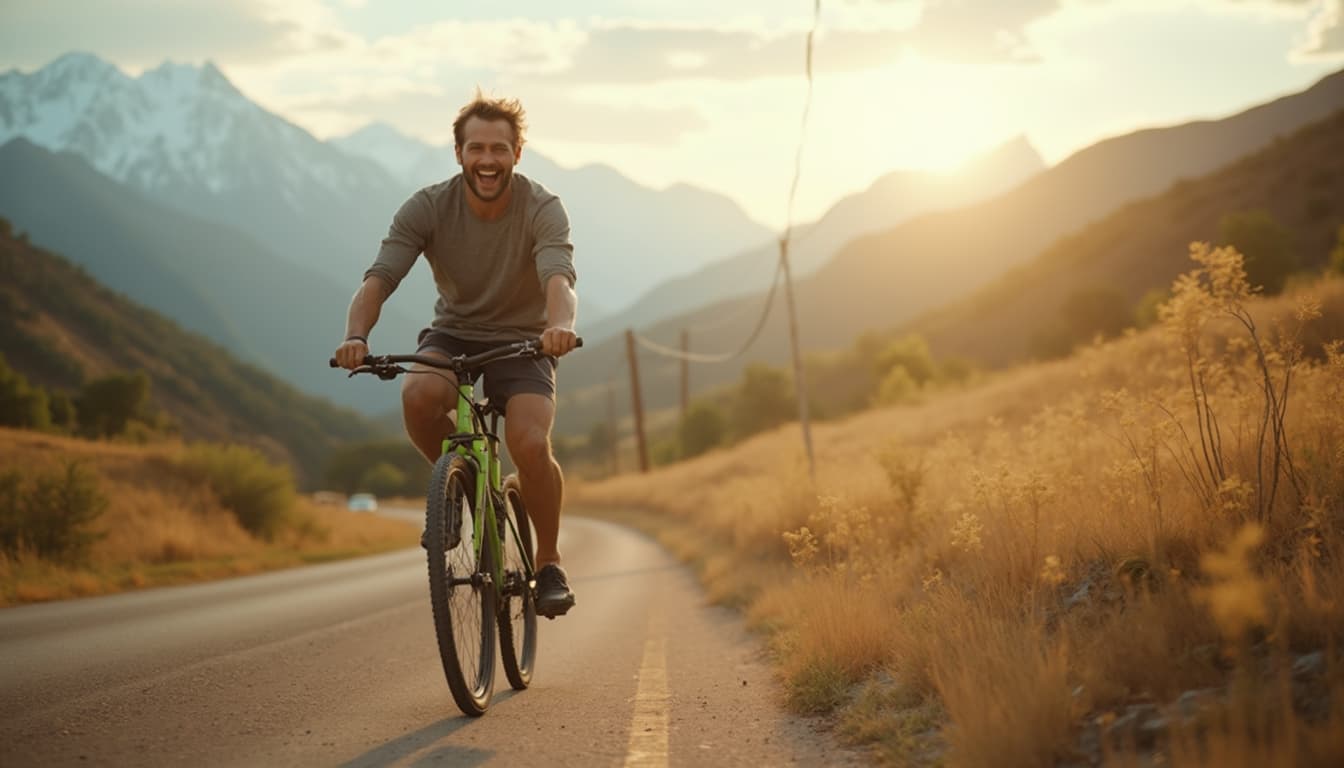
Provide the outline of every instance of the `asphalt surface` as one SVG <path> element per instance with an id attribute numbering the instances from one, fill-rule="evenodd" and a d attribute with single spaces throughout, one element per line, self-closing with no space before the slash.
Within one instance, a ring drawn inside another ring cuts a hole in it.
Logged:
<path id="1" fill-rule="evenodd" d="M 419 549 L 207 584 L 0 610 L 0 766 L 123 765 L 261 766 L 698 765 L 832 765 L 858 762 L 812 722 L 783 714 L 772 674 L 735 614 L 705 604 L 692 575 L 651 540 L 619 525 L 572 517 L 563 524 L 561 547 L 579 604 L 566 617 L 541 623 L 537 669 L 531 689 L 514 693 L 499 669 L 494 702 L 484 718 L 463 718 L 451 700 L 437 653 L 428 602 L 425 561 Z"/>

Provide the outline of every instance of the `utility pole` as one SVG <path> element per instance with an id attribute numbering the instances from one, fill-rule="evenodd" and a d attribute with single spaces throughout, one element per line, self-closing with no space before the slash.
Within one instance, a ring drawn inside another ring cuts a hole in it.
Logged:
<path id="1" fill-rule="evenodd" d="M 680 391 L 681 415 L 684 420 L 689 410 L 689 331 L 684 329 L 681 332 L 681 347 L 682 355 L 680 359 L 681 372 L 680 383 Z"/>
<path id="2" fill-rule="evenodd" d="M 786 303 L 788 311 L 790 339 L 800 420 L 808 463 L 809 474 L 814 486 L 816 481 L 815 461 L 810 431 L 810 424 L 807 399 L 807 390 L 802 359 L 800 353 L 798 334 L 798 328 L 791 276 L 791 269 L 788 257 L 788 240 L 786 236 L 779 241 L 785 288 Z"/>
<path id="3" fill-rule="evenodd" d="M 615 385 L 613 380 L 609 379 L 607 383 L 607 422 L 609 426 L 609 443 L 608 450 L 611 472 L 613 476 L 619 474 L 619 431 L 617 425 L 617 417 L 615 397 Z"/>
<path id="4" fill-rule="evenodd" d="M 637 447 L 640 469 L 641 473 L 647 473 L 649 469 L 648 455 L 644 427 L 642 398 L 639 380 L 635 338 L 632 330 L 627 329 L 625 336 L 632 388 L 632 407 L 634 416 Z"/>

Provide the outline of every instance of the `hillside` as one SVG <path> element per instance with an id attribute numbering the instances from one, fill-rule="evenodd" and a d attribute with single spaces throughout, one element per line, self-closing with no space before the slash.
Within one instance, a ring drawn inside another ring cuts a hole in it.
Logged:
<path id="1" fill-rule="evenodd" d="M 1071 296 L 1098 291 L 1117 293 L 1132 308 L 1148 290 L 1167 285 L 1188 266 L 1182 257 L 1184 244 L 1192 240 L 1216 241 L 1224 214 L 1263 209 L 1292 236 L 1292 250 L 1304 270 L 1316 271 L 1322 268 L 1344 222 L 1344 109 L 1328 119 L 1304 129 L 1216 173 L 1177 184 L 1163 194 L 1127 206 L 1073 236 L 1059 241 L 1030 263 L 1011 272 L 970 297 L 913 322 L 907 328 L 925 336 L 936 355 L 967 357 L 992 367 L 1022 361 L 1033 354 L 1032 340 L 1060 317 L 1061 307 Z"/>
<path id="2" fill-rule="evenodd" d="M 396 403 L 396 393 L 373 382 L 345 381 L 325 368 L 326 359 L 343 330 L 346 308 L 357 281 L 339 282 L 333 272 L 304 268 L 276 257 L 243 230 L 186 214 L 158 203 L 95 170 L 77 154 L 53 154 L 20 138 L 0 146 L 0 212 L 37 245 L 52 249 L 87 269 L 101 283 L 229 349 L 234 356 L 261 366 L 310 393 L 322 394 L 346 405 L 363 404 L 376 411 Z"/>
<path id="3" fill-rule="evenodd" d="M 150 378 L 152 404 L 171 415 L 187 439 L 246 443 L 296 467 L 300 483 L 318 477 L 323 460 L 337 444 L 376 435 L 375 427 L 356 414 L 303 394 L 290 385 L 237 358 L 222 347 L 100 285 L 88 273 L 59 256 L 30 244 L 26 237 L 0 231 L 0 320 L 0 350 L 10 365 L 33 382 L 48 388 L 74 390 L 86 379 L 117 372 L 144 371 Z"/>
<path id="4" fill-rule="evenodd" d="M 1223 119 L 1143 131 L 1104 141 L 1081 151 L 1002 196 L 975 205 L 921 216 L 889 230 L 850 242 L 813 276 L 798 282 L 796 289 L 802 346 L 813 351 L 845 347 L 865 330 L 891 328 L 968 295 L 1037 255 L 1067 234 L 1079 232 L 1102 216 L 1131 201 L 1156 194 L 1179 180 L 1210 173 L 1344 107 L 1344 73 L 1335 73 L 1306 90 Z M 715 304 L 641 330 L 647 337 L 674 345 L 682 328 L 693 328 L 692 350 L 725 351 L 748 335 L 765 297 L 757 296 Z M 586 365 L 565 380 L 573 402 L 592 404 L 560 411 L 560 418 L 583 424 L 603 419 L 600 398 L 584 393 L 603 384 L 611 371 L 621 371 L 625 347 L 618 339 L 584 350 Z M 692 388 L 713 387 L 736 379 L 750 361 L 788 364 L 787 318 L 778 302 L 758 342 L 745 357 L 726 364 L 698 366 L 692 372 Z M 677 367 L 645 356 L 641 370 L 648 409 L 674 405 L 678 396 Z M 1226 212 L 1240 210 L 1241 204 L 1230 191 L 1224 196 Z M 1195 230 L 1183 233 L 1187 242 L 1204 234 Z"/>
<path id="5" fill-rule="evenodd" d="M 921 213 L 958 207 L 991 198 L 1022 183 L 1045 168 L 1044 162 L 1026 139 L 1021 136 L 952 172 L 894 171 L 877 178 L 867 189 L 838 200 L 818 221 L 797 227 L 791 236 L 791 264 L 795 277 L 809 275 L 821 267 L 840 247 L 857 237 L 882 230 Z M 658 320 L 731 297 L 750 295 L 767 288 L 778 257 L 777 234 L 751 249 L 714 262 L 687 274 L 662 282 L 641 295 L 632 288 L 628 293 L 628 307 L 595 323 L 585 317 L 584 333 L 595 341 L 622 333 L 627 328 L 642 328 Z M 699 221 L 697 217 L 688 216 L 687 221 Z"/>

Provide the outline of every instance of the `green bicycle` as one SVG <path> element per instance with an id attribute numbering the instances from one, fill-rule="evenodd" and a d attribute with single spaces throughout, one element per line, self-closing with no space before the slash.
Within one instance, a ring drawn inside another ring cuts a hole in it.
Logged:
<path id="1" fill-rule="evenodd" d="M 431 606 L 440 656 L 449 688 L 458 707 L 470 717 L 485 714 L 494 693 L 496 629 L 500 656 L 509 684 L 518 691 L 529 687 L 534 671 L 537 648 L 537 621 L 534 564 L 535 543 L 516 474 L 501 478 L 498 425 L 503 407 L 475 400 L 474 382 L 486 364 L 503 358 L 541 355 L 539 339 L 510 344 L 472 356 L 461 355 L 443 359 L 419 355 L 369 356 L 349 374 L 369 373 L 387 381 L 412 371 L 401 364 L 414 363 L 455 373 L 458 383 L 456 431 L 443 439 L 441 454 L 433 468 L 426 504 L 426 523 L 423 543 L 427 552 Z"/>

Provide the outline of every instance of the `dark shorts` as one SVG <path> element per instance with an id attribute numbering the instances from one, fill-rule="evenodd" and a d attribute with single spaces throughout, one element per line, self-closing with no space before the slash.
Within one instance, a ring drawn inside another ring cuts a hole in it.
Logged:
<path id="1" fill-rule="evenodd" d="M 543 395 L 554 402 L 556 389 L 556 358 L 548 356 L 541 356 L 533 358 L 508 358 L 487 364 L 483 369 L 484 392 L 490 402 L 502 408 L 512 395 L 526 393 Z M 427 328 L 421 331 L 418 338 L 418 354 L 431 350 L 447 355 L 473 355 L 501 346 L 500 342 L 480 342 L 458 339 L 439 329 Z"/>

